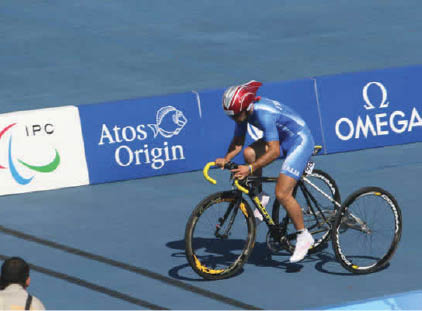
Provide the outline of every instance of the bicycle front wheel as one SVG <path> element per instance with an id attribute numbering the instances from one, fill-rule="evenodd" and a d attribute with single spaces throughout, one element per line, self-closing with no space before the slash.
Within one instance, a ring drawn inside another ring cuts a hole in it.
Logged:
<path id="1" fill-rule="evenodd" d="M 348 270 L 354 273 L 361 274 L 374 272 L 384 267 L 392 257 L 397 247 L 401 237 L 402 225 L 401 211 L 395 198 L 389 192 L 377 187 L 365 187 L 351 194 L 346 200 L 340 209 L 333 227 L 332 235 L 334 251 L 338 260 Z"/>
<path id="2" fill-rule="evenodd" d="M 193 211 L 187 223 L 185 234 L 185 248 L 188 261 L 194 271 L 202 277 L 206 279 L 221 279 L 230 277 L 240 272 L 252 251 L 255 241 L 255 220 L 250 205 L 240 196 L 238 191 L 227 191 L 215 193 L 209 196 L 200 202 Z"/>

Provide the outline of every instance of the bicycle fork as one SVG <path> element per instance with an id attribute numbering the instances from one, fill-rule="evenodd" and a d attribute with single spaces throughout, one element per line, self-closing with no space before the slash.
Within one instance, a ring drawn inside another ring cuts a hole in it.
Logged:
<path id="1" fill-rule="evenodd" d="M 239 208 L 246 217 L 247 217 L 247 212 L 243 202 L 242 203 L 242 199 L 241 195 L 239 195 L 234 202 L 230 203 L 230 204 L 223 216 L 218 219 L 218 223 L 216 224 L 216 228 L 214 234 L 217 238 L 226 239 L 230 236 L 230 232 L 233 225 L 235 221 L 235 219 L 239 210 Z M 223 229 L 226 222 L 227 221 L 228 221 L 228 223 L 224 230 Z M 223 233 L 220 233 L 220 230 L 223 230 Z"/>

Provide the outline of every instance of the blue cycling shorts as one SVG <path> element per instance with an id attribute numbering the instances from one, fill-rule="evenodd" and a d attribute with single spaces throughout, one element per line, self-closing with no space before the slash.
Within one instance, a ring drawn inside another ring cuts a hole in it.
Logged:
<path id="1" fill-rule="evenodd" d="M 309 129 L 303 128 L 296 136 L 283 140 L 280 147 L 283 154 L 285 158 L 283 164 L 281 168 L 280 173 L 291 177 L 295 179 L 295 180 L 299 180 L 313 152 L 315 143 L 312 135 Z"/>

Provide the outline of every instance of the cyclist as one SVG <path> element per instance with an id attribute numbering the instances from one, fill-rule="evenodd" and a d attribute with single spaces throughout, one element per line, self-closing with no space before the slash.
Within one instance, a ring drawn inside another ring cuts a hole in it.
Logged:
<path id="1" fill-rule="evenodd" d="M 301 261 L 315 241 L 312 236 L 305 227 L 301 207 L 292 195 L 294 187 L 300 178 L 313 151 L 314 141 L 311 132 L 302 118 L 289 107 L 277 101 L 267 98 L 255 96 L 262 83 L 253 80 L 242 85 L 229 87 L 224 93 L 222 105 L 226 114 L 236 122 L 235 126 L 234 135 L 224 158 L 217 158 L 215 161 L 218 166 L 222 167 L 243 150 L 248 123 L 263 131 L 263 137 L 244 149 L 243 154 L 247 165 L 241 165 L 236 169 L 232 170 L 236 178 L 242 179 L 252 174 L 258 176 L 262 176 L 262 168 L 269 164 L 282 154 L 285 158 L 279 174 L 275 189 L 276 198 L 289 214 L 298 233 L 295 250 L 290 259 L 292 263 Z M 262 193 L 262 184 L 259 189 Z M 260 198 L 264 197 L 261 193 Z"/>

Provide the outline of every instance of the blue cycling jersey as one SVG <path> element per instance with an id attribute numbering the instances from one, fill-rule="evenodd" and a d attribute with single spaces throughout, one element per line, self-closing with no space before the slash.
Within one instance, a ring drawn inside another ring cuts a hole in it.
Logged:
<path id="1" fill-rule="evenodd" d="M 236 123 L 235 131 L 234 135 L 242 137 L 246 135 L 248 122 L 263 132 L 263 138 L 266 142 L 279 140 L 280 144 L 281 154 L 284 154 L 285 159 L 282 167 L 280 173 L 299 179 L 312 153 L 314 146 L 314 141 L 311 132 L 303 119 L 291 108 L 277 101 L 266 98 L 261 98 L 260 101 L 254 104 L 252 113 L 245 122 L 240 123 Z"/>
<path id="2" fill-rule="evenodd" d="M 251 124 L 263 131 L 263 137 L 266 142 L 278 140 L 282 142 L 290 138 L 298 135 L 300 131 L 307 127 L 305 121 L 291 108 L 277 101 L 266 98 L 261 98 L 259 102 L 255 103 L 253 107 L 253 113 L 249 116 L 248 120 L 239 124 L 236 122 L 235 136 L 245 136 L 247 129 L 247 123 Z"/>

